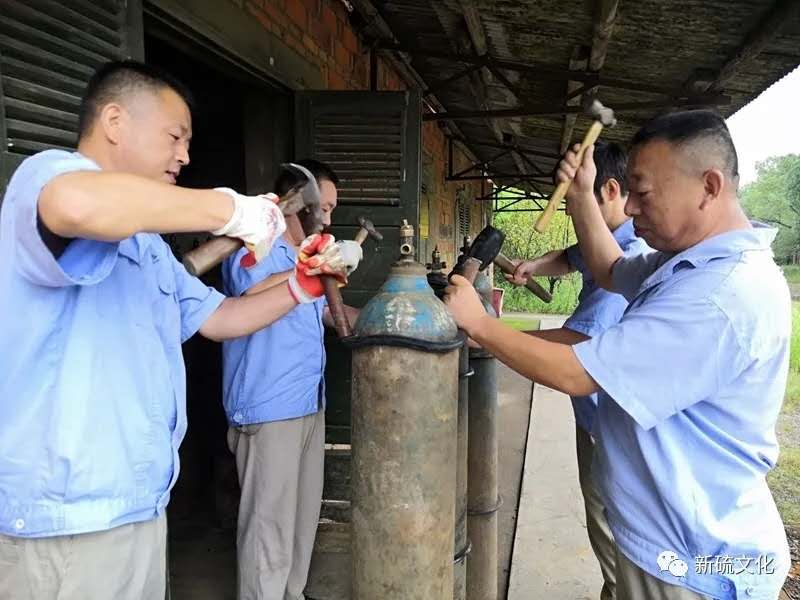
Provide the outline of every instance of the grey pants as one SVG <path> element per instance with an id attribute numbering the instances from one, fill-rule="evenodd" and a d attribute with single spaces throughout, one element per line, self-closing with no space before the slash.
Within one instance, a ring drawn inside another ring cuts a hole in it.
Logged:
<path id="1" fill-rule="evenodd" d="M 580 427 L 576 426 L 576 442 L 580 485 L 584 500 L 588 536 L 591 545 L 600 565 L 604 583 L 600 596 L 600 600 L 613 600 L 617 597 L 616 590 L 617 586 L 616 571 L 616 552 L 614 539 L 604 514 L 604 506 L 592 482 L 591 469 L 594 447 L 594 441 L 590 434 L 585 431 Z"/>
<path id="2" fill-rule="evenodd" d="M 616 555 L 617 600 L 707 600 L 706 596 L 697 593 L 684 587 L 667 583 L 651 575 L 640 568 L 617 550 Z"/>
<path id="3" fill-rule="evenodd" d="M 44 538 L 17 538 L 0 535 L 0 600 L 164 600 L 166 584 L 166 516 L 154 520 L 131 524 L 100 532 Z"/>
<path id="4" fill-rule="evenodd" d="M 315 414 L 300 418 L 231 428 L 228 432 L 228 446 L 235 455 L 241 491 L 237 533 L 238 581 L 238 599 L 243 600 L 302 600 L 308 574 L 320 512 L 323 482 L 325 411 L 319 411 Z"/>

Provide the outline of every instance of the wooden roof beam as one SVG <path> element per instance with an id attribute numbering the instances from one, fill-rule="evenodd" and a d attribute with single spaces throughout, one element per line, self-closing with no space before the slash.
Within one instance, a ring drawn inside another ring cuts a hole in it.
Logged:
<path id="1" fill-rule="evenodd" d="M 716 78 L 700 89 L 704 91 L 720 91 L 735 77 L 740 67 L 760 54 L 785 23 L 793 21 L 800 12 L 800 3 L 796 0 L 777 0 L 755 27 L 747 34 L 743 43 L 735 53 L 727 59 L 717 72 Z"/>
<path id="2" fill-rule="evenodd" d="M 598 73 L 604 65 L 607 53 L 608 45 L 616 22 L 619 0 L 597 0 L 593 28 L 592 43 L 588 53 L 588 59 L 581 60 L 583 52 L 579 49 L 573 53 L 573 57 L 570 61 L 570 70 L 584 69 L 588 66 L 589 70 L 594 73 Z M 563 154 L 570 145 L 578 114 L 571 114 L 565 116 L 560 145 L 560 150 Z M 597 87 L 588 87 L 580 94 L 576 94 L 580 89 L 580 85 L 573 81 L 567 84 L 566 105 L 577 106 L 581 104 L 583 94 L 591 94 Z"/>
<path id="3" fill-rule="evenodd" d="M 478 111 L 450 111 L 424 115 L 423 119 L 427 121 L 454 120 L 481 118 L 545 117 L 559 116 L 569 114 L 579 114 L 583 112 L 583 107 L 563 106 L 521 106 L 516 108 Z M 718 106 L 730 104 L 730 97 L 721 95 L 707 95 L 694 97 L 655 101 L 620 103 L 610 106 L 615 112 L 658 109 Z"/>

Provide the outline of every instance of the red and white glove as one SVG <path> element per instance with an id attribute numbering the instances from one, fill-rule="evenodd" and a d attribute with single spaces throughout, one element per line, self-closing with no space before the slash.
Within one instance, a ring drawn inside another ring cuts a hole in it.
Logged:
<path id="1" fill-rule="evenodd" d="M 336 244 L 334 236 L 326 233 L 308 236 L 301 244 L 295 269 L 288 281 L 289 289 L 295 300 L 299 303 L 308 303 L 313 302 L 324 295 L 324 287 L 318 275 L 330 275 L 336 278 L 340 287 L 346 284 L 348 266 L 343 260 L 340 246 Z"/>
<path id="2" fill-rule="evenodd" d="M 215 188 L 215 190 L 226 193 L 234 199 L 234 212 L 227 224 L 221 228 L 211 232 L 218 236 L 224 235 L 241 239 L 249 251 L 240 261 L 241 267 L 248 268 L 253 266 L 269 253 L 274 243 L 286 231 L 286 224 L 283 214 L 277 205 L 278 197 L 274 194 L 268 194 L 257 196 L 244 196 L 229 188 Z"/>

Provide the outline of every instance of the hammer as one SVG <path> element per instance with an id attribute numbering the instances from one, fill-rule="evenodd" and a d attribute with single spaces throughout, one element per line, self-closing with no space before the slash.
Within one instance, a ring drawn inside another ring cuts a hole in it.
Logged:
<path id="1" fill-rule="evenodd" d="M 284 215 L 293 215 L 304 209 L 308 211 L 309 217 L 306 221 L 308 235 L 321 231 L 323 227 L 320 205 L 320 194 L 318 185 L 312 173 L 300 165 L 292 163 L 284 163 L 281 168 L 294 173 L 298 178 L 300 182 L 291 188 L 278 202 L 278 206 Z M 222 236 L 211 240 L 186 253 L 183 258 L 183 264 L 189 273 L 198 277 L 204 274 L 236 252 L 243 246 L 243 242 L 239 239 Z"/>
<path id="2" fill-rule="evenodd" d="M 487 268 L 495 259 L 500 252 L 505 239 L 505 233 L 489 225 L 478 234 L 472 244 L 463 248 L 456 265 L 448 277 L 453 274 L 458 274 L 466 278 L 470 283 L 474 283 L 477 273 Z"/>
<path id="3" fill-rule="evenodd" d="M 531 277 L 529 277 L 525 285 L 526 288 L 546 303 L 550 303 L 552 300 L 552 295 Z M 494 260 L 494 264 L 501 269 L 501 271 L 512 276 L 516 269 L 514 264 L 511 260 L 501 253 L 498 253 Z"/>
<path id="4" fill-rule="evenodd" d="M 604 126 L 613 127 L 616 123 L 613 110 L 604 106 L 600 101 L 595 98 L 584 104 L 586 111 L 594 120 L 584 137 L 576 154 L 579 165 L 582 161 L 586 148 L 595 143 Z M 569 189 L 571 181 L 559 183 L 551 196 L 545 209 L 539 217 L 534 227 L 537 232 L 544 233 L 553 215 Z"/>
<path id="5" fill-rule="evenodd" d="M 336 333 L 341 338 L 349 337 L 353 335 L 352 328 L 347 316 L 339 289 L 337 280 L 333 277 L 329 276 L 322 276 L 322 282 Z M 358 220 L 360 228 L 353 240 L 361 246 L 368 236 L 373 238 L 377 241 L 383 240 L 383 235 L 378 232 L 371 221 L 362 216 Z"/>

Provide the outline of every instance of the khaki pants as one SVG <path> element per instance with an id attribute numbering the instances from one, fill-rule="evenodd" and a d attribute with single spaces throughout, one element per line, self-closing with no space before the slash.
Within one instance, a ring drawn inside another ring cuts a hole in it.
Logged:
<path id="1" fill-rule="evenodd" d="M 580 485 L 584 500 L 588 537 L 594 552 L 599 562 L 604 583 L 600 596 L 600 600 L 613 600 L 617 598 L 616 591 L 615 556 L 616 551 L 613 537 L 605 517 L 603 504 L 592 482 L 591 469 L 594 447 L 594 441 L 590 434 L 585 431 L 580 427 L 576 426 L 576 443 Z"/>
<path id="2" fill-rule="evenodd" d="M 684 587 L 667 583 L 645 572 L 617 550 L 616 557 L 617 600 L 707 600 L 706 596 L 697 593 Z"/>
<path id="3" fill-rule="evenodd" d="M 321 409 L 315 414 L 300 418 L 231 428 L 228 432 L 228 445 L 235 455 L 241 490 L 237 535 L 238 581 L 238 599 L 243 600 L 302 600 L 307 579 L 320 512 L 323 482 L 325 417 Z"/>
<path id="4" fill-rule="evenodd" d="M 44 538 L 17 538 L 0 535 L 0 600 L 164 600 L 166 584 L 166 516 L 152 520 L 126 525 L 100 532 Z"/>

